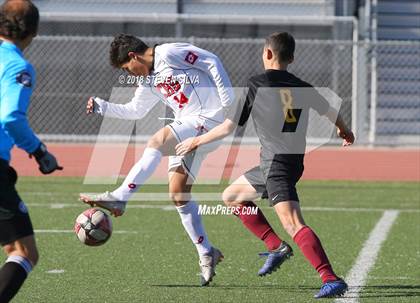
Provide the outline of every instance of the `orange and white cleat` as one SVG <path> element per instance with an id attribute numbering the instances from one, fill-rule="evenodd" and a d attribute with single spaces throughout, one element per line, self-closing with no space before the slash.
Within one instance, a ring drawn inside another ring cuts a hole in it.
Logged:
<path id="1" fill-rule="evenodd" d="M 124 214 L 127 202 L 125 201 L 120 201 L 115 198 L 112 194 L 107 191 L 107 192 L 99 194 L 80 194 L 80 200 L 87 204 L 88 204 L 92 207 L 99 207 L 108 210 L 112 215 L 116 217 L 121 216 Z"/>
<path id="2" fill-rule="evenodd" d="M 216 274 L 215 269 L 217 264 L 221 262 L 224 258 L 222 252 L 218 249 L 214 247 L 212 247 L 210 253 L 205 255 L 200 256 L 200 261 L 199 263 L 201 271 L 201 276 L 200 274 L 201 282 L 201 286 L 208 286 L 213 279 L 213 278 Z"/>

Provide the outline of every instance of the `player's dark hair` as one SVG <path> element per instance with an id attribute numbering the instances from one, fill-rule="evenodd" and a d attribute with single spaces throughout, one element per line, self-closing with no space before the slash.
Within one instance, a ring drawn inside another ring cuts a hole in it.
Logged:
<path id="1" fill-rule="evenodd" d="M 110 51 L 110 61 L 112 66 L 119 68 L 130 59 L 128 55 L 129 52 L 133 52 L 141 54 L 144 54 L 147 49 L 148 49 L 148 45 L 138 38 L 134 36 L 125 34 L 118 34 L 114 39 L 111 44 Z"/>
<path id="2" fill-rule="evenodd" d="M 27 0 L 6 0 L 0 7 L 0 35 L 7 38 L 20 41 L 30 36 L 34 36 L 38 33 L 39 17 L 39 12 L 37 8 L 31 1 Z"/>
<path id="3" fill-rule="evenodd" d="M 287 62 L 293 60 L 294 56 L 295 46 L 295 41 L 292 35 L 286 32 L 276 32 L 267 37 L 266 40 L 265 46 L 270 48 L 275 56 L 276 56 L 279 62 Z"/>

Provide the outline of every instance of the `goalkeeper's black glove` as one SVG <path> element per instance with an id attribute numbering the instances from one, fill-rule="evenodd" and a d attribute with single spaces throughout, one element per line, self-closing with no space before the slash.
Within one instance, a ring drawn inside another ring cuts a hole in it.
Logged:
<path id="1" fill-rule="evenodd" d="M 64 168 L 60 166 L 59 166 L 55 157 L 55 156 L 48 152 L 46 147 L 42 142 L 39 147 L 32 153 L 31 152 L 30 157 L 34 156 L 36 161 L 39 165 L 39 170 L 44 174 L 49 174 L 55 171 L 56 170 L 61 170 Z"/>

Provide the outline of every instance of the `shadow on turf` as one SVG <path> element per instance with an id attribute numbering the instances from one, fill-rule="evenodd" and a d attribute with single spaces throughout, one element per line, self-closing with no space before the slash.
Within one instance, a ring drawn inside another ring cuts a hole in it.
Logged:
<path id="1" fill-rule="evenodd" d="M 409 297 L 420 297 L 420 285 L 379 285 L 375 286 L 367 286 L 363 287 L 362 293 L 360 294 L 359 298 L 386 298 Z M 351 292 L 344 297 L 352 298 Z"/>
<path id="2" fill-rule="evenodd" d="M 275 285 L 256 285 L 258 286 L 252 285 L 222 285 L 215 283 L 211 285 L 220 289 L 274 289 L 294 291 L 305 290 L 319 290 L 319 288 L 310 287 L 306 286 L 301 286 L 291 287 Z M 174 288 L 201 288 L 201 286 L 196 284 L 187 285 L 185 284 L 152 284 L 151 287 Z"/>
<path id="3" fill-rule="evenodd" d="M 380 285 L 376 286 L 369 286 L 363 287 L 363 292 L 357 297 L 362 298 L 387 298 L 410 297 L 420 297 L 420 285 Z M 221 285 L 216 283 L 211 286 L 221 289 L 272 289 L 285 290 L 291 292 L 299 292 L 303 290 L 308 290 L 315 291 L 319 289 L 315 287 L 303 286 L 289 287 L 291 286 L 267 285 Z M 196 284 L 186 285 L 188 284 L 152 284 L 151 287 L 172 288 L 201 288 L 201 286 Z M 344 296 L 347 298 L 353 298 L 351 291 Z"/>

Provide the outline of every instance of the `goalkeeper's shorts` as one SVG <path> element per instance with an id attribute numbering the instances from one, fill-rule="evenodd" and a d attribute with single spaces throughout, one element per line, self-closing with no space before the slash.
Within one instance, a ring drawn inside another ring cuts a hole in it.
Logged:
<path id="1" fill-rule="evenodd" d="M 17 179 L 16 171 L 9 165 L 7 161 L 0 159 L 0 238 L 0 245 L 4 246 L 5 245 L 13 242 L 26 236 L 33 235 L 33 228 L 25 203 L 22 201 L 17 192 L 15 186 Z"/>

